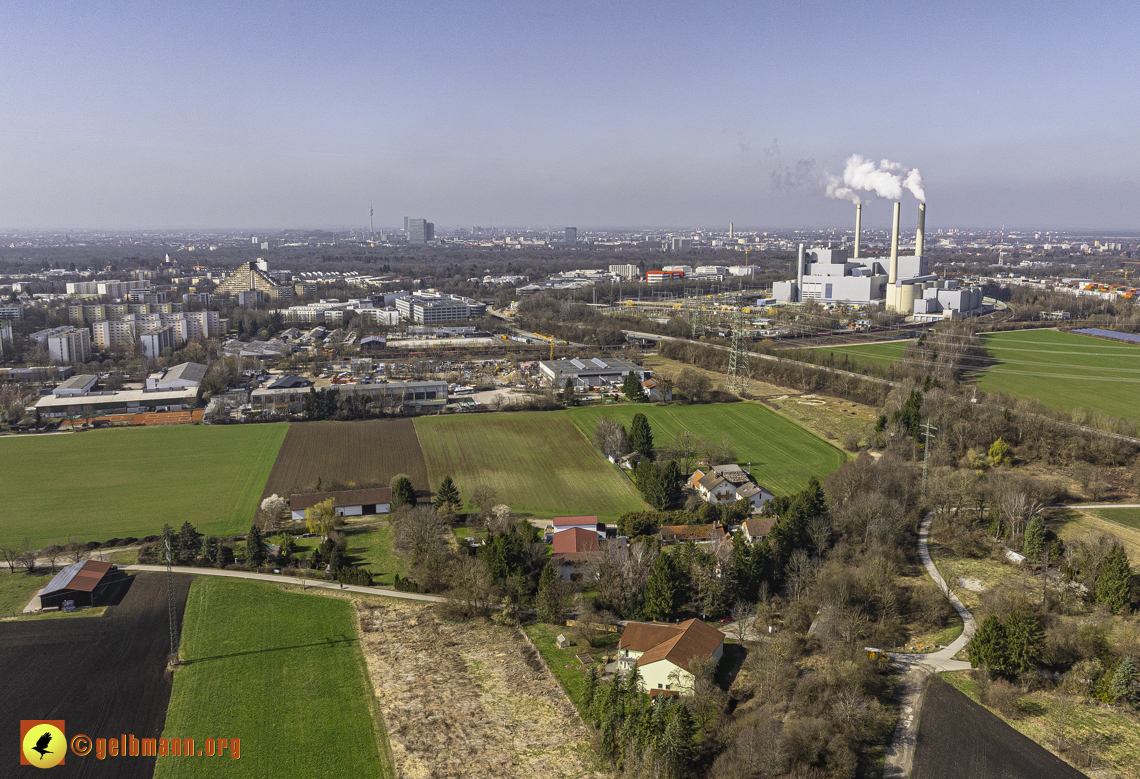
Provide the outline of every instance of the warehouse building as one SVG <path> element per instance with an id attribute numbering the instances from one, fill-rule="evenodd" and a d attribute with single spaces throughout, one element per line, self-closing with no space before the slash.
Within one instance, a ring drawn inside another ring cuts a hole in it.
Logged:
<path id="1" fill-rule="evenodd" d="M 599 387 L 610 385 L 621 385 L 631 371 L 637 375 L 640 383 L 651 376 L 651 371 L 624 359 L 616 358 L 594 358 L 587 360 L 572 359 L 568 360 L 541 361 L 539 366 L 542 377 L 560 389 L 568 379 L 572 379 L 576 388 Z"/>

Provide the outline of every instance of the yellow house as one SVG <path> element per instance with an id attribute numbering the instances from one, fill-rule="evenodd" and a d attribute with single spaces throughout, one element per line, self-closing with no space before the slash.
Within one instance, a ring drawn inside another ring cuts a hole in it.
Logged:
<path id="1" fill-rule="evenodd" d="M 674 625 L 631 622 L 627 624 L 619 642 L 619 670 L 628 671 L 637 666 L 641 679 L 642 690 L 652 695 L 669 695 L 684 694 L 692 689 L 694 678 L 689 669 L 690 662 L 697 657 L 719 661 L 723 654 L 723 633 L 696 618 Z"/>

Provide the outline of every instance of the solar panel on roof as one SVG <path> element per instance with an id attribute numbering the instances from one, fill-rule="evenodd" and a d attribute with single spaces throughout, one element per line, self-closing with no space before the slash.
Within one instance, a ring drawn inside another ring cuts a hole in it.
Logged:
<path id="1" fill-rule="evenodd" d="M 570 361 L 574 366 L 580 370 L 585 369 L 586 365 L 577 359 L 571 359 Z"/>
<path id="2" fill-rule="evenodd" d="M 599 367 L 603 369 L 607 367 L 606 363 L 602 360 L 598 358 L 592 358 L 592 362 Z"/>

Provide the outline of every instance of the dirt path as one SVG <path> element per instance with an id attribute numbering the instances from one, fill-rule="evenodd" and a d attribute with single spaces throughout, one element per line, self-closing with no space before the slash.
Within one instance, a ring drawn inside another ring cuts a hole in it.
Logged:
<path id="1" fill-rule="evenodd" d="M 910 775 L 917 741 L 918 722 L 922 707 L 924 693 L 930 676 L 941 671 L 965 670 L 971 667 L 968 662 L 954 660 L 955 655 L 964 648 L 974 634 L 976 627 L 974 617 L 954 593 L 950 591 L 949 598 L 964 625 L 961 635 L 946 648 L 930 654 L 913 654 L 893 653 L 889 656 L 903 672 L 895 696 L 900 708 L 900 715 L 884 765 L 884 779 L 904 779 Z M 929 532 L 934 515 L 932 511 L 924 517 L 920 527 L 918 545 L 920 558 L 928 574 L 943 593 L 949 591 L 930 555 L 928 546 Z"/>
<path id="2" fill-rule="evenodd" d="M 172 570 L 176 573 L 249 579 L 278 583 L 301 585 L 312 588 L 321 588 L 425 602 L 438 603 L 446 602 L 446 598 L 379 588 L 350 585 L 342 585 L 336 582 L 285 576 L 281 575 L 191 567 L 181 567 L 175 566 Z M 165 572 L 165 566 L 149 565 L 120 565 L 119 569 L 138 571 Z"/>

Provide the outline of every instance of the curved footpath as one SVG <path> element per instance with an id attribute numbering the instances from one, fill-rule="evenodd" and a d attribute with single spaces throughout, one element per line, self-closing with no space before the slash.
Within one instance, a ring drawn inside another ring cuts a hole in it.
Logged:
<path id="1" fill-rule="evenodd" d="M 884 763 L 884 779 L 903 779 L 910 775 L 916 745 L 918 718 L 926 685 L 930 676 L 937 672 L 957 670 L 967 670 L 971 667 L 968 662 L 955 660 L 954 656 L 967 644 L 977 628 L 973 616 L 951 590 L 948 597 L 963 622 L 963 632 L 952 644 L 941 650 L 928 654 L 889 653 L 890 658 L 904 670 L 895 695 L 900 707 L 900 717 Z M 931 511 L 924 517 L 920 526 L 918 547 L 921 560 L 928 574 L 944 594 L 949 590 L 930 557 L 928 546 L 929 532 L 934 515 Z"/>
<path id="2" fill-rule="evenodd" d="M 301 585 L 308 588 L 320 588 L 365 594 L 437 603 L 447 602 L 446 598 L 436 596 L 354 585 L 342 585 L 336 582 L 271 574 L 266 574 L 205 568 L 173 566 L 172 572 L 182 574 L 216 576 Z M 119 565 L 120 570 L 136 571 L 165 572 L 167 567 L 156 565 L 135 565 Z"/>

